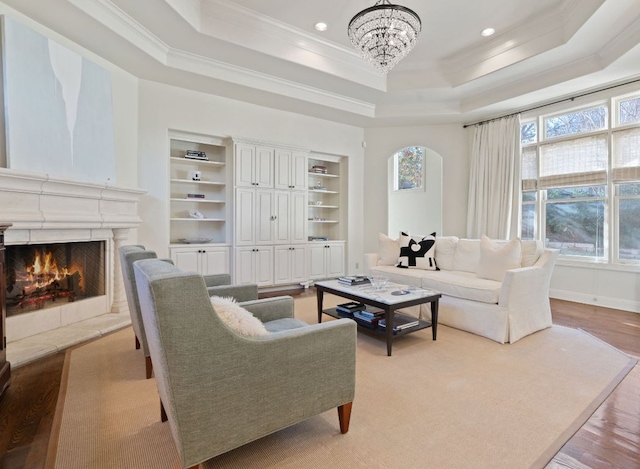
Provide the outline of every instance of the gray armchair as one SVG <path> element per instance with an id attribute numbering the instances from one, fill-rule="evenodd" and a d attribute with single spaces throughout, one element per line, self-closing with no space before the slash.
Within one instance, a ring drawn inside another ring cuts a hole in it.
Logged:
<path id="1" fill-rule="evenodd" d="M 127 245 L 120 248 L 119 253 L 125 291 L 135 337 L 135 345 L 136 349 L 142 348 L 145 359 L 146 376 L 147 380 L 152 377 L 153 368 L 145 333 L 144 325 L 142 320 L 133 269 L 133 263 L 142 259 L 157 259 L 155 251 L 145 250 L 143 245 Z M 239 302 L 243 301 L 258 300 L 258 288 L 256 284 L 230 285 L 231 281 L 230 275 L 226 274 L 204 276 L 209 295 L 234 297 Z M 171 263 L 170 260 L 163 261 Z"/>
<path id="2" fill-rule="evenodd" d="M 150 259 L 136 262 L 134 268 L 143 321 L 154 366 L 159 395 L 184 467 L 194 467 L 211 458 L 337 406 L 341 433 L 347 433 L 355 387 L 356 324 L 352 321 L 344 319 L 310 325 L 293 318 L 293 298 L 282 297 L 242 304 L 264 323 L 270 333 L 258 337 L 240 335 L 223 323 L 212 307 L 203 277 L 195 273 L 183 272 L 169 264 Z"/>

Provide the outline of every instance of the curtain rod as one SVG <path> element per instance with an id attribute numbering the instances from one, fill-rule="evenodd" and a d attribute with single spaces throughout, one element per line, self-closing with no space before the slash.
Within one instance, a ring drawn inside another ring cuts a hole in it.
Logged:
<path id="1" fill-rule="evenodd" d="M 575 99 L 594 94 L 624 86 L 635 83 L 640 82 L 640 77 L 638 79 L 592 91 L 583 93 L 578 95 L 558 100 L 548 103 L 528 108 L 515 112 L 501 116 L 480 121 L 470 124 L 463 124 L 463 129 L 471 126 L 481 125 L 486 123 L 515 115 L 549 106 L 568 101 L 574 101 Z"/>

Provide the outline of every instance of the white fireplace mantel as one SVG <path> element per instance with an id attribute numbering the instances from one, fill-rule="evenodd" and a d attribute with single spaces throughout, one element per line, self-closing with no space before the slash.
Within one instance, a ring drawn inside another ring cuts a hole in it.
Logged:
<path id="1" fill-rule="evenodd" d="M 5 246 L 35 244 L 103 240 L 107 242 L 106 293 L 99 306 L 94 302 L 81 309 L 79 302 L 60 309 L 59 317 L 51 327 L 56 328 L 105 313 L 119 313 L 127 308 L 117 250 L 128 238 L 129 229 L 138 227 L 142 220 L 138 214 L 138 201 L 146 191 L 135 188 L 126 188 L 113 185 L 62 179 L 43 174 L 0 168 L 0 223 L 12 223 L 11 227 L 5 232 Z M 43 328 L 53 315 L 49 312 L 38 311 L 31 313 L 26 313 L 7 319 L 7 341 L 14 340 L 43 332 Z"/>
<path id="2" fill-rule="evenodd" d="M 134 228 L 140 224 L 141 220 L 137 212 L 137 203 L 145 191 L 138 189 L 125 188 L 112 185 L 58 179 L 45 174 L 22 172 L 0 167 L 0 221 L 14 224 L 6 233 L 5 244 L 20 244 L 44 242 L 50 242 L 50 239 L 38 240 L 38 232 L 42 230 L 76 230 Z"/>

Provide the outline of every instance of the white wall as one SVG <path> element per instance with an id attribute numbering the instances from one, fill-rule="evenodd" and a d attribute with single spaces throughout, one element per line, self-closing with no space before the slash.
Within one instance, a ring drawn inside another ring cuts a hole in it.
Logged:
<path id="1" fill-rule="evenodd" d="M 423 188 L 412 190 L 394 190 L 395 157 L 389 157 L 387 165 L 388 177 L 387 189 L 388 195 L 388 234 L 395 238 L 402 231 L 415 235 L 427 235 L 434 232 L 438 235 L 442 235 L 442 157 L 431 149 L 425 148 L 424 153 L 424 171 Z M 416 216 L 416 211 L 420 212 L 420 216 Z"/>
<path id="2" fill-rule="evenodd" d="M 244 137 L 300 146 L 315 151 L 348 157 L 349 198 L 348 207 L 348 252 L 347 267 L 349 272 L 355 272 L 355 265 L 362 262 L 363 205 L 363 129 L 287 112 L 147 81 L 141 81 L 139 92 L 139 185 L 150 192 L 143 198 L 141 213 L 146 224 L 139 230 L 139 241 L 162 255 L 168 255 L 169 232 L 168 221 L 168 129 L 221 137 Z"/>
<path id="3" fill-rule="evenodd" d="M 53 40 L 63 46 L 92 61 L 110 72 L 111 76 L 114 129 L 114 140 L 116 171 L 116 178 L 115 185 L 134 188 L 138 187 L 137 161 L 138 143 L 138 78 L 125 71 L 60 35 L 1 3 L 0 4 L 0 15 L 6 15 L 28 27 L 40 34 Z M 131 230 L 129 237 L 130 242 L 135 242 L 136 236 L 136 230 Z"/>
<path id="4" fill-rule="evenodd" d="M 364 244 L 365 252 L 375 252 L 378 248 L 378 233 L 387 233 L 388 224 L 388 196 L 387 192 L 388 170 L 387 159 L 400 149 L 409 146 L 421 146 L 431 149 L 442 157 L 442 232 L 438 235 L 454 235 L 463 237 L 466 232 L 466 220 L 469 170 L 467 137 L 462 125 L 456 124 L 377 128 L 365 129 L 365 139 L 366 143 L 364 175 L 365 183 L 365 195 Z M 397 234 L 390 233 L 394 238 Z"/>

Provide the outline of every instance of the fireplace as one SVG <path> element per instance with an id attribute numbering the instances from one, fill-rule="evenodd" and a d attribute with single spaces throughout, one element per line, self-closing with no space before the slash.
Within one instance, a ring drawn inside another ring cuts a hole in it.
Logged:
<path id="1" fill-rule="evenodd" d="M 105 294 L 105 241 L 90 241 L 86 242 L 52 243 L 37 245 L 26 245 L 6 246 L 6 305 L 7 317 L 36 310 L 53 307 L 65 302 L 73 302 Z"/>
<path id="2" fill-rule="evenodd" d="M 17 278 L 9 277 L 11 310 L 6 321 L 6 339 L 9 344 L 19 340 L 46 333 L 49 341 L 57 340 L 67 344 L 65 332 L 56 329 L 68 326 L 82 328 L 85 320 L 110 313 L 127 313 L 126 302 L 117 252 L 121 245 L 135 243 L 135 238 L 130 239 L 130 230 L 135 228 L 142 222 L 137 212 L 138 201 L 144 191 L 138 189 L 118 187 L 108 183 L 102 184 L 56 178 L 43 174 L 25 172 L 0 167 L 0 222 L 13 223 L 5 233 L 5 247 L 11 257 L 11 275 Z M 30 287 L 18 282 L 16 270 L 25 270 L 33 276 L 54 281 L 48 286 L 37 285 Z M 50 268 L 54 261 L 58 270 L 66 271 L 65 278 L 46 269 L 47 261 Z M 34 349 L 44 342 L 34 341 Z"/>

